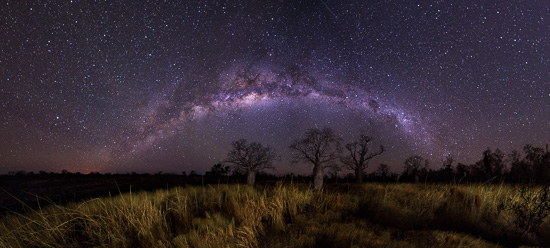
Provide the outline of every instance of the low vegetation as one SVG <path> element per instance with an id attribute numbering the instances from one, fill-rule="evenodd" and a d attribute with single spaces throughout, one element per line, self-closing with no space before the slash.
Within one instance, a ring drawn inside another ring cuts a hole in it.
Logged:
<path id="1" fill-rule="evenodd" d="M 110 197 L 96 198 L 63 206 L 53 204 L 42 209 L 30 210 L 23 214 L 13 212 L 5 215 L 0 221 L 0 247 L 282 247 L 496 247 L 515 245 L 550 245 L 550 228 L 545 221 L 548 214 L 548 204 L 536 205 L 536 201 L 547 201 L 547 188 L 541 187 L 523 188 L 519 191 L 508 185 L 481 185 L 477 184 L 456 186 L 449 184 L 392 184 L 373 183 L 358 185 L 341 184 L 331 185 L 324 190 L 313 190 L 305 184 L 279 183 L 270 186 L 220 185 L 193 187 L 180 187 L 152 192 L 132 192 Z M 525 196 L 526 191 L 532 194 Z"/>

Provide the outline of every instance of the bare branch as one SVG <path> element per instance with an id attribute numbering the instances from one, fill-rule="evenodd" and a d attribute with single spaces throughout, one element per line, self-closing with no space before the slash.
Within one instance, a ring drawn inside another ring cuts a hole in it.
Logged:
<path id="1" fill-rule="evenodd" d="M 368 166 L 368 162 L 373 158 L 383 153 L 384 151 L 384 147 L 380 145 L 380 150 L 375 152 L 369 153 L 369 148 L 368 146 L 372 138 L 366 135 L 361 135 L 358 141 L 346 144 L 347 156 L 340 157 L 340 161 L 350 169 L 355 171 L 356 181 L 361 184 L 362 178 L 363 173 Z"/>
<path id="2" fill-rule="evenodd" d="M 301 161 L 317 165 L 329 162 L 337 158 L 340 151 L 339 145 L 340 143 L 340 138 L 335 134 L 333 130 L 329 128 L 325 128 L 321 130 L 316 128 L 312 128 L 307 131 L 302 140 L 296 140 L 289 148 L 295 151 L 293 162 L 296 163 Z"/>
<path id="3" fill-rule="evenodd" d="M 247 140 L 241 139 L 232 143 L 232 148 L 229 152 L 225 161 L 224 162 L 232 165 L 234 169 L 243 170 L 250 170 L 259 171 L 265 169 L 273 169 L 273 162 L 279 158 L 274 149 L 269 146 L 265 146 L 260 143 L 254 142 L 247 144 Z"/>

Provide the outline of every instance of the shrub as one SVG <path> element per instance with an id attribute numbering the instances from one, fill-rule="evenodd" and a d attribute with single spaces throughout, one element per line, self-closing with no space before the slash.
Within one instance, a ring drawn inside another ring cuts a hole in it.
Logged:
<path id="1" fill-rule="evenodd" d="M 530 235 L 534 235 L 539 229 L 544 222 L 544 219 L 550 215 L 550 188 L 547 186 L 540 187 L 538 189 L 531 185 L 524 185 L 518 189 L 518 193 L 519 197 L 516 199 L 509 198 L 506 205 L 501 206 L 500 208 L 510 210 L 514 216 L 513 223 L 517 229 L 519 238 L 523 239 Z"/>

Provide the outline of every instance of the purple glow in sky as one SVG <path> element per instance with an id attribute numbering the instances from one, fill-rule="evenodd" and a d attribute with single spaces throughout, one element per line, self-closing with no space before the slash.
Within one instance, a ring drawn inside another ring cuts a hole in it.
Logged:
<path id="1" fill-rule="evenodd" d="M 498 148 L 504 151 L 520 150 L 526 143 L 541 146 L 550 142 L 550 3 L 539 1 L 428 2 L 424 1 L 127 1 L 104 2 L 84 1 L 45 1 L 38 3 L 6 1 L 0 9 L 0 173 L 19 170 L 127 172 L 158 172 L 205 171 L 225 158 L 232 141 L 243 138 L 271 145 L 283 156 L 276 165 L 278 173 L 308 173 L 310 167 L 291 164 L 288 146 L 310 127 L 332 127 L 349 143 L 364 133 L 374 138 L 373 148 L 384 144 L 386 152 L 371 162 L 371 169 L 382 163 L 388 163 L 395 172 L 400 172 L 406 157 L 417 154 L 429 159 L 435 169 L 446 154 L 453 154 L 458 162 L 471 163 L 479 159 L 485 147 Z"/>

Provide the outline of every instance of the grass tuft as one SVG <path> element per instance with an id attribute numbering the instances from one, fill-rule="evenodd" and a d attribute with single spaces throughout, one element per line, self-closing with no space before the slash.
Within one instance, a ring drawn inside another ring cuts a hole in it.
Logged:
<path id="1" fill-rule="evenodd" d="M 547 218 L 541 220 L 536 229 L 529 237 L 518 235 L 517 219 L 519 202 L 523 193 L 508 185 L 381 184 L 341 185 L 314 192 L 305 185 L 287 184 L 280 182 L 273 186 L 257 187 L 241 185 L 222 185 L 198 187 L 181 187 L 153 192 L 132 192 L 112 197 L 98 198 L 62 206 L 51 203 L 48 207 L 36 210 L 31 210 L 24 214 L 12 212 L 2 217 L 0 223 L 0 247 L 499 247 L 498 241 L 516 245 L 549 245 L 547 237 L 550 232 Z M 531 193 L 536 194 L 541 189 L 532 189 Z"/>

